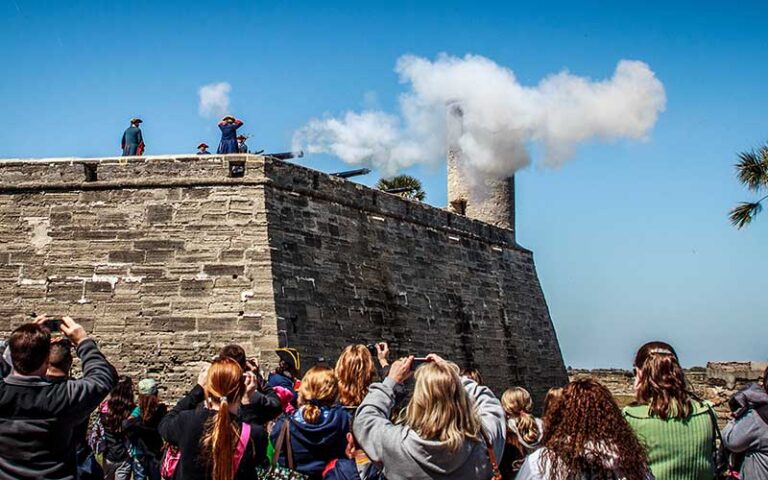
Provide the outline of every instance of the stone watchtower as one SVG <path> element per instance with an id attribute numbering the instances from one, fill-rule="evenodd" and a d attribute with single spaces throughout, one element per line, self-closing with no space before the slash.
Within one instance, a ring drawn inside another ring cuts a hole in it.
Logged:
<path id="1" fill-rule="evenodd" d="M 515 227 L 514 184 L 514 177 L 498 179 L 494 178 L 487 178 L 479 180 L 479 184 L 472 184 L 468 182 L 469 174 L 465 160 L 459 141 L 464 129 L 464 113 L 460 104 L 455 102 L 448 105 L 447 118 L 447 130 L 448 150 L 447 154 L 448 174 L 448 194 L 449 208 L 454 212 L 498 227 L 510 230 L 514 233 Z"/>

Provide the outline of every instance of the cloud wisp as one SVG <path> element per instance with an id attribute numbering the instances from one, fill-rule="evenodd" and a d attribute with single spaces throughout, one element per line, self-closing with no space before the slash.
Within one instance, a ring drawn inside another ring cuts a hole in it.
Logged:
<path id="1" fill-rule="evenodd" d="M 205 85 L 199 88 L 198 92 L 199 100 L 198 110 L 200 115 L 207 118 L 219 117 L 229 113 L 231 85 L 226 82 L 219 82 Z"/>

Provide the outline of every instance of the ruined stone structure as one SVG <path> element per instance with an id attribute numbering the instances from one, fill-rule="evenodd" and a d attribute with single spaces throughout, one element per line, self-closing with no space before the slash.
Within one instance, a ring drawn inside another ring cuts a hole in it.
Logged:
<path id="1" fill-rule="evenodd" d="M 390 341 L 394 355 L 438 352 L 465 366 L 477 366 L 496 391 L 510 384 L 525 384 L 538 398 L 550 387 L 568 380 L 555 333 L 535 270 L 532 253 L 517 245 L 512 231 L 264 156 L 211 156 L 2 161 L 0 167 L 0 330 L 5 333 L 26 320 L 29 312 L 72 315 L 97 337 L 109 357 L 127 374 L 155 376 L 169 389 L 169 399 L 188 387 L 196 376 L 197 362 L 209 360 L 223 344 L 236 341 L 267 364 L 274 361 L 274 347 L 288 345 L 301 350 L 305 369 L 321 356 L 332 362 L 348 342 Z"/>
<path id="2" fill-rule="evenodd" d="M 705 367 L 694 367 L 685 370 L 687 380 L 691 388 L 699 397 L 712 402 L 717 413 L 722 427 L 727 423 L 730 413 L 727 403 L 733 394 L 750 383 L 756 382 L 761 378 L 762 374 L 768 366 L 768 362 L 744 361 L 746 362 L 709 362 Z M 607 387 L 622 406 L 634 401 L 634 374 L 631 370 L 615 369 L 596 369 L 592 370 L 568 369 L 570 379 L 593 378 L 600 382 Z"/>

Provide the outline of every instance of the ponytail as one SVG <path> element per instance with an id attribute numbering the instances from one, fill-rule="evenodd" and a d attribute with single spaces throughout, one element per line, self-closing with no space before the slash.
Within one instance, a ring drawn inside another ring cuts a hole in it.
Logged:
<path id="1" fill-rule="evenodd" d="M 219 409 L 213 418 L 204 438 L 203 442 L 206 449 L 210 454 L 210 462 L 212 469 L 212 480 L 232 480 L 236 472 L 233 471 L 233 467 L 234 453 L 239 436 L 236 428 L 233 424 L 230 417 L 228 401 L 226 397 L 222 397 L 220 403 Z"/>
<path id="2" fill-rule="evenodd" d="M 320 407 L 313 402 L 308 404 L 304 406 L 303 410 L 302 415 L 305 421 L 310 424 L 314 424 L 318 422 L 320 418 L 321 412 Z"/>
<path id="3" fill-rule="evenodd" d="M 236 474 L 234 463 L 235 450 L 239 440 L 240 433 L 229 411 L 232 401 L 237 402 L 245 392 L 245 388 L 242 371 L 236 361 L 228 358 L 223 358 L 214 362 L 209 369 L 205 389 L 205 393 L 208 403 L 218 403 L 218 409 L 213 417 L 206 422 L 204 433 L 201 441 L 202 453 L 210 469 L 212 480 L 233 480 Z"/>
<path id="4" fill-rule="evenodd" d="M 539 438 L 541 433 L 538 424 L 530 413 L 523 411 L 519 415 L 515 421 L 517 429 L 523 440 L 529 444 L 536 442 Z"/>

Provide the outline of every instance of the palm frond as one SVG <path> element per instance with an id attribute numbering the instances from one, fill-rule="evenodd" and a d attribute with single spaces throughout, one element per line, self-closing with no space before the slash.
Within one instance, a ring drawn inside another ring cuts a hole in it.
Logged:
<path id="1" fill-rule="evenodd" d="M 739 229 L 743 228 L 751 222 L 758 213 L 762 210 L 762 206 L 760 202 L 742 202 L 730 211 L 729 216 L 731 223 Z"/>
<path id="2" fill-rule="evenodd" d="M 739 162 L 735 165 L 737 172 L 738 179 L 750 190 L 756 191 L 762 188 L 768 187 L 768 146 L 765 146 L 756 151 L 755 150 L 739 153 Z"/>

